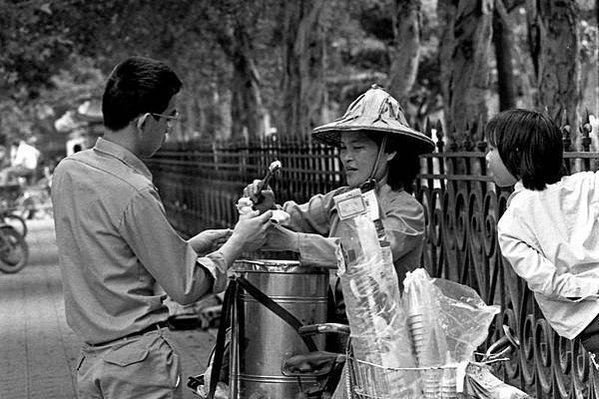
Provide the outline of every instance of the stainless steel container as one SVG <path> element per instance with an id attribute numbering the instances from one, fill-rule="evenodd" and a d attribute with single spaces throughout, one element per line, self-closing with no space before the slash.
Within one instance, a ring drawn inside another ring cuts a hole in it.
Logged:
<path id="1" fill-rule="evenodd" d="M 230 373 L 231 397 L 241 399 L 269 399 L 296 398 L 300 390 L 297 378 L 283 376 L 280 368 L 286 359 L 296 354 L 309 352 L 305 344 L 294 329 L 244 291 L 240 292 L 233 318 Z M 234 271 L 237 275 L 242 276 L 277 303 L 291 313 L 304 324 L 326 323 L 327 305 L 327 293 L 329 273 L 326 269 L 300 266 L 298 261 L 267 260 L 242 260 L 235 262 Z M 315 342 L 319 350 L 324 350 L 324 336 L 315 336 Z M 302 385 L 304 389 L 317 382 L 312 378 L 302 378 Z"/>

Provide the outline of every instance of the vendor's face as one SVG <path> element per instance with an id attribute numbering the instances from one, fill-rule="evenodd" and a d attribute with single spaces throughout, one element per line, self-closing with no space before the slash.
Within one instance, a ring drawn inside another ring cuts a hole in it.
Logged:
<path id="1" fill-rule="evenodd" d="M 340 158 L 344 168 L 348 185 L 353 188 L 358 187 L 370 177 L 378 154 L 378 146 L 376 142 L 369 138 L 365 132 L 359 131 L 353 132 L 342 132 L 340 138 Z M 377 166 L 377 172 L 376 177 L 380 179 L 381 168 Z"/>

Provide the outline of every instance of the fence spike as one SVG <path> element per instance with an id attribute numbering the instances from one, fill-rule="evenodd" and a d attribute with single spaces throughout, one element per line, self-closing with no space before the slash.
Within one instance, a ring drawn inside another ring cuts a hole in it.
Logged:
<path id="1" fill-rule="evenodd" d="M 584 151 L 590 151 L 590 147 L 592 140 L 590 136 L 591 130 L 592 132 L 592 127 L 590 123 L 590 119 L 588 111 L 587 107 L 585 114 L 585 118 L 583 118 L 582 122 L 578 129 L 582 137 L 581 142 Z"/>
<path id="2" fill-rule="evenodd" d="M 441 120 L 437 120 L 436 124 L 435 125 L 437 141 L 437 148 L 439 153 L 443 152 L 444 148 L 444 137 L 443 126 L 441 122 Z"/>
<path id="3" fill-rule="evenodd" d="M 478 141 L 484 141 L 484 134 L 485 122 L 484 124 L 485 119 L 484 119 L 482 114 L 480 115 L 479 115 L 477 123 L 477 136 Z"/>
<path id="4" fill-rule="evenodd" d="M 450 136 L 447 137 L 450 139 L 449 146 L 450 151 L 457 151 L 458 147 L 457 138 L 457 131 L 455 127 L 455 126 L 451 129 L 453 130 L 453 134 Z"/>
<path id="5" fill-rule="evenodd" d="M 415 123 L 408 123 L 412 126 L 413 126 L 416 131 L 422 131 L 421 128 L 419 120 L 416 119 L 414 122 Z"/>
<path id="6" fill-rule="evenodd" d="M 570 149 L 572 141 L 570 137 L 571 130 L 570 126 L 566 124 L 561 126 L 560 129 L 562 133 L 562 139 L 563 143 L 564 151 L 570 151 Z"/>
<path id="7" fill-rule="evenodd" d="M 548 116 L 551 117 L 551 115 L 547 106 L 544 106 L 543 109 L 543 113 Z"/>
<path id="8" fill-rule="evenodd" d="M 474 147 L 470 131 L 467 130 L 464 134 L 463 148 L 467 151 L 471 151 L 473 148 Z"/>
<path id="9" fill-rule="evenodd" d="M 432 131 L 431 124 L 429 116 L 427 116 L 424 122 L 424 131 L 423 131 L 426 136 L 430 138 L 432 137 Z"/>
<path id="10" fill-rule="evenodd" d="M 585 115 L 583 120 L 583 124 L 589 123 L 590 125 L 590 115 L 588 107 L 585 107 Z"/>
<path id="11" fill-rule="evenodd" d="M 563 109 L 562 113 L 561 114 L 561 126 L 565 126 L 570 124 L 569 123 L 567 112 L 567 109 Z M 561 106 L 560 109 L 561 111 Z"/>

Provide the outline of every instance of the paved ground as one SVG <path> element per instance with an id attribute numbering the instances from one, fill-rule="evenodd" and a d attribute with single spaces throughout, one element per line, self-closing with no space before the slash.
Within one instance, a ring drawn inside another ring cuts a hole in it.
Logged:
<path id="1" fill-rule="evenodd" d="M 30 262 L 21 272 L 12 275 L 0 273 L 0 399 L 28 399 L 33 398 L 56 399 L 76 398 L 72 370 L 73 364 L 78 354 L 80 342 L 67 325 L 65 320 L 61 279 L 57 261 L 57 255 L 52 220 L 32 220 L 29 224 L 30 232 L 26 238 L 30 248 Z M 183 364 L 183 375 L 185 382 L 189 375 L 199 374 L 204 370 L 207 357 L 214 342 L 214 333 L 200 330 L 173 331 L 173 333 Z M 189 389 L 185 389 L 185 399 L 196 397 Z"/>

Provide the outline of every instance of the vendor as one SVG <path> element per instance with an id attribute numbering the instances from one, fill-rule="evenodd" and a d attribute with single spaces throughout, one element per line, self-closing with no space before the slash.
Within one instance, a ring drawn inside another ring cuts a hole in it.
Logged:
<path id="1" fill-rule="evenodd" d="M 313 137 L 316 141 L 338 148 L 346 177 L 347 185 L 327 193 L 313 196 L 307 203 L 301 204 L 289 200 L 280 207 L 290 215 L 289 220 L 282 223 L 286 228 L 271 229 L 264 249 L 278 251 L 292 251 L 298 253 L 302 264 L 306 265 L 336 268 L 337 264 L 336 254 L 338 218 L 333 199 L 337 195 L 362 186 L 371 179 L 375 179 L 377 197 L 384 214 L 383 223 L 392 251 L 394 264 L 400 287 L 407 272 L 420 266 L 425 230 L 424 209 L 412 194 L 414 181 L 420 167 L 419 155 L 434 150 L 434 143 L 430 138 L 408 126 L 403 110 L 397 101 L 380 87 L 374 86 L 359 97 L 351 104 L 342 118 L 314 129 Z M 268 189 L 261 193 L 264 200 L 259 206 L 265 209 L 272 207 L 273 192 Z M 256 180 L 245 188 L 244 195 L 255 198 L 260 182 Z M 336 298 L 341 290 L 337 282 Z"/>
<path id="2" fill-rule="evenodd" d="M 391 248 L 396 275 L 401 290 L 406 273 L 419 267 L 425 238 L 425 222 L 424 209 L 412 194 L 414 181 L 420 169 L 419 155 L 434 150 L 434 141 L 410 127 L 398 102 L 380 87 L 374 85 L 351 104 L 342 118 L 314 129 L 313 138 L 318 142 L 339 148 L 340 157 L 348 184 L 325 194 L 317 194 L 302 205 L 290 200 L 279 207 L 289 214 L 289 220 L 282 222 L 283 227 L 270 229 L 264 249 L 276 251 L 292 251 L 298 254 L 303 265 L 337 268 L 338 226 L 339 220 L 333 198 L 340 194 L 374 181 L 378 201 L 383 214 L 382 222 Z M 329 321 L 348 324 L 339 278 L 333 278 L 330 306 Z M 261 183 L 257 180 L 245 188 L 244 195 L 253 198 L 265 198 L 258 206 L 265 210 L 273 207 L 273 193 L 269 189 L 258 192 Z M 345 348 L 345 340 L 334 339 L 327 342 L 327 351 L 342 352 Z M 342 399 L 344 389 L 338 389 L 333 397 Z"/>

